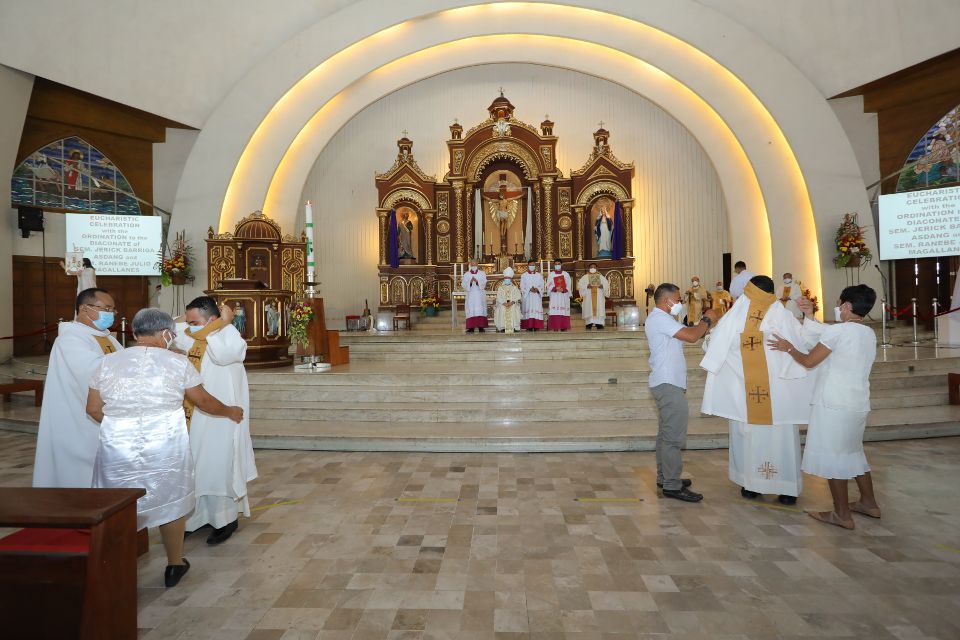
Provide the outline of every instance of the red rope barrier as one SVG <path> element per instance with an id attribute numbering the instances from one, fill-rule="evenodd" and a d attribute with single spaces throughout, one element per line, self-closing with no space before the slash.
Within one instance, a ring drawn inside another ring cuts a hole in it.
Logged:
<path id="1" fill-rule="evenodd" d="M 959 311 L 960 311 L 960 307 L 955 307 L 957 308 L 950 309 L 946 311 L 936 313 L 934 317 L 938 317 L 942 316 Z"/>
<path id="2" fill-rule="evenodd" d="M 58 324 L 53 324 L 35 331 L 29 332 L 22 334 L 0 337 L 0 340 L 16 339 L 38 335 L 48 333 L 53 331 L 57 328 Z"/>
<path id="3" fill-rule="evenodd" d="M 905 315 L 909 312 L 912 312 L 913 306 L 911 302 L 898 310 L 894 309 L 887 304 L 887 310 L 890 314 L 892 318 L 897 319 Z"/>

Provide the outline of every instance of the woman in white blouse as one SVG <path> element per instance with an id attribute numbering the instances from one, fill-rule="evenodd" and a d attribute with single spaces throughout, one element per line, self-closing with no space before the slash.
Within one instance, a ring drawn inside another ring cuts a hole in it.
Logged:
<path id="1" fill-rule="evenodd" d="M 767 343 L 771 349 L 787 352 L 800 364 L 807 368 L 820 367 L 812 401 L 813 405 L 801 467 L 804 472 L 827 479 L 834 504 L 833 512 L 809 512 L 810 516 L 823 522 L 849 529 L 855 528 L 852 512 L 879 519 L 881 513 L 875 498 L 870 470 L 863 449 L 863 436 L 870 407 L 870 372 L 876 356 L 876 336 L 873 330 L 863 324 L 863 319 L 876 303 L 876 292 L 865 284 L 844 288 L 834 312 L 837 324 L 822 325 L 811 318 L 812 310 L 808 300 L 797 301 L 805 315 L 804 326 L 805 333 L 817 336 L 818 344 L 806 354 L 799 351 L 788 341 L 777 336 Z M 857 502 L 848 502 L 848 482 L 851 478 L 856 480 L 861 496 Z"/>
<path id="2" fill-rule="evenodd" d="M 191 566 L 182 555 L 185 518 L 195 507 L 195 479 L 183 405 L 184 395 L 203 412 L 241 422 L 244 411 L 239 407 L 224 405 L 205 390 L 198 372 L 185 356 L 168 350 L 175 337 L 174 322 L 170 315 L 158 309 L 148 308 L 137 312 L 131 324 L 137 345 L 105 356 L 90 382 L 86 411 L 93 419 L 100 423 L 100 442 L 94 469 L 93 487 L 144 487 L 147 493 L 137 503 L 138 529 L 159 526 L 168 561 L 165 576 L 166 587 L 175 586 Z"/>

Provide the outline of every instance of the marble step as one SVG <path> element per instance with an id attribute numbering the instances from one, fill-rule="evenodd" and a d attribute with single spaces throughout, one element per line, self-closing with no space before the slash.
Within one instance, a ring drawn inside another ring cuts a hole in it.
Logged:
<path id="1" fill-rule="evenodd" d="M 338 422 L 255 419 L 250 424 L 255 447 L 262 449 L 278 449 L 346 451 L 498 452 L 617 451 L 650 451 L 654 449 L 657 430 L 657 419 L 634 419 L 623 421 L 528 422 L 507 424 L 476 421 L 451 425 L 439 433 L 435 424 L 412 423 Z M 920 409 L 894 409 L 872 412 L 868 418 L 864 440 L 873 441 L 950 436 L 960 435 L 960 407 L 947 405 Z M 686 449 L 714 449 L 728 447 L 728 422 L 720 418 L 690 416 Z"/>
<path id="2" fill-rule="evenodd" d="M 378 400 L 365 402 L 357 400 L 326 401 L 305 397 L 298 400 L 258 400 L 251 408 L 251 417 L 257 419 L 269 418 L 295 420 L 337 421 L 451 423 L 477 421 L 505 423 L 567 421 L 601 421 L 657 418 L 655 401 L 650 397 L 634 400 L 593 399 L 589 400 L 530 400 L 527 393 L 512 398 L 503 396 L 497 400 L 487 401 L 471 396 L 470 401 L 444 402 L 433 399 L 411 402 L 397 402 Z M 946 390 L 917 389 L 910 393 L 903 393 L 897 390 L 880 391 L 871 395 L 871 403 L 874 410 L 929 407 L 943 405 L 949 401 Z M 688 403 L 691 415 L 698 415 L 703 392 L 689 392 Z"/>

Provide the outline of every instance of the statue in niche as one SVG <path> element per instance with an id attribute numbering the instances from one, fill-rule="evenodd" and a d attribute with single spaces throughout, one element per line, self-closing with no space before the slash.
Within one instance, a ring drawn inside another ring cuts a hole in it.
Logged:
<path id="1" fill-rule="evenodd" d="M 398 254 L 400 259 L 412 259 L 416 256 L 413 255 L 412 236 L 414 225 L 410 218 L 410 212 L 404 209 L 401 214 L 401 218 L 397 226 L 399 250 Z"/>
<path id="2" fill-rule="evenodd" d="M 272 302 L 266 304 L 264 311 L 265 312 L 266 324 L 267 329 L 266 334 L 268 336 L 277 336 L 279 333 L 279 326 L 280 314 L 278 309 L 274 305 Z"/>
<path id="3" fill-rule="evenodd" d="M 499 230 L 499 256 L 509 255 L 508 231 L 519 213 L 520 207 L 520 201 L 523 195 L 523 190 L 518 181 L 514 178 L 514 182 L 509 181 L 506 172 L 500 172 L 495 190 L 486 190 L 481 193 L 486 201 L 486 209 L 490 218 Z"/>
<path id="4" fill-rule="evenodd" d="M 238 301 L 235 306 L 233 324 L 242 337 L 244 335 L 246 326 L 246 316 L 245 309 Z"/>
<path id="5" fill-rule="evenodd" d="M 593 209 L 597 212 L 594 224 L 594 235 L 596 242 L 596 257 L 601 258 L 608 258 L 612 257 L 612 242 L 613 220 L 610 211 L 613 202 L 608 198 L 602 198 L 594 205 Z"/>

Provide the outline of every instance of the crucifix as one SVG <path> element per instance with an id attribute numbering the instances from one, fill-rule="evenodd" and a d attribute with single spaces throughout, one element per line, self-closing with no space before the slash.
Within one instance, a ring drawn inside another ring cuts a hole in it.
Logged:
<path id="1" fill-rule="evenodd" d="M 604 121 L 600 120 L 602 121 L 599 121 L 599 128 L 602 129 L 604 124 Z"/>
<path id="2" fill-rule="evenodd" d="M 499 89 L 500 97 L 504 97 L 504 90 L 502 86 Z"/>
<path id="3" fill-rule="evenodd" d="M 408 136 L 408 132 L 405 128 L 402 132 L 403 137 L 407 138 L 406 137 Z"/>
<path id="4" fill-rule="evenodd" d="M 750 336 L 748 340 L 743 342 L 742 345 L 744 347 L 748 347 L 752 353 L 754 351 L 756 346 L 762 344 L 762 341 L 758 340 L 755 336 Z"/>
<path id="5" fill-rule="evenodd" d="M 756 403 L 760 404 L 766 401 L 769 397 L 769 393 L 763 390 L 759 386 L 755 386 L 755 391 L 748 393 L 749 396 L 754 398 Z"/>

